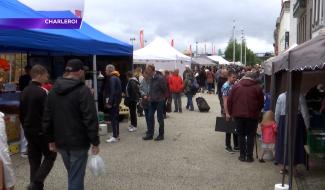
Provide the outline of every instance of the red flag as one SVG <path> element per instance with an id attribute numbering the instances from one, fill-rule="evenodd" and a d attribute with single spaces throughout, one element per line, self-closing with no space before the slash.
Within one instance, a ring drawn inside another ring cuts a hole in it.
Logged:
<path id="1" fill-rule="evenodd" d="M 144 48 L 144 32 L 142 29 L 140 32 L 140 48 Z"/>
<path id="2" fill-rule="evenodd" d="M 174 39 L 172 39 L 171 42 L 171 46 L 174 47 Z"/>
<path id="3" fill-rule="evenodd" d="M 82 16 L 82 11 L 80 10 L 75 10 L 75 16 L 78 16 L 76 17 L 81 18 Z"/>

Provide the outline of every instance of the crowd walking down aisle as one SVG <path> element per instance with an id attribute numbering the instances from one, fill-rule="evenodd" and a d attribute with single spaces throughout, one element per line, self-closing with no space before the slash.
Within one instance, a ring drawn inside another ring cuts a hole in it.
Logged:
<path id="1" fill-rule="evenodd" d="M 85 179 L 85 189 L 94 190 L 120 189 L 124 190 L 133 189 L 148 189 L 152 190 L 181 189 L 201 189 L 205 190 L 216 189 L 268 189 L 273 186 L 275 182 L 279 181 L 279 171 L 270 161 L 263 165 L 258 162 L 250 163 L 238 162 L 239 153 L 231 154 L 224 151 L 224 133 L 220 133 L 214 132 L 215 119 L 216 115 L 220 116 L 220 108 L 219 101 L 216 95 L 210 94 L 203 94 L 211 107 L 210 113 L 200 113 L 196 106 L 194 111 L 184 109 L 182 114 L 173 112 L 167 114 L 167 119 L 165 119 L 165 140 L 160 142 L 150 141 L 148 142 L 141 139 L 147 130 L 145 118 L 143 117 L 138 118 L 137 131 L 130 133 L 128 129 L 129 123 L 124 121 L 120 123 L 120 131 L 121 141 L 112 144 L 106 143 L 100 144 L 100 153 L 106 164 L 106 172 L 105 176 L 95 178 L 87 168 Z M 45 182 L 45 186 L 47 190 L 67 189 L 67 175 L 60 155 L 58 156 L 53 168 Z M 17 179 L 16 190 L 25 189 L 29 181 L 29 168 L 27 160 L 14 155 L 13 161 Z M 108 136 L 102 136 L 100 141 L 104 142 Z M 185 97 L 182 97 L 182 101 L 185 102 Z"/>

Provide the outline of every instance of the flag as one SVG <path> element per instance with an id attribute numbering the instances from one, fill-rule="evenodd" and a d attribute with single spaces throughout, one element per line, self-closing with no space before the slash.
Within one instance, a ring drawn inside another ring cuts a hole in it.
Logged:
<path id="1" fill-rule="evenodd" d="M 144 32 L 142 29 L 140 32 L 140 48 L 144 48 Z"/>
<path id="2" fill-rule="evenodd" d="M 82 11 L 80 10 L 75 10 L 75 16 L 78 16 L 76 17 L 81 18 L 82 16 Z"/>
<path id="3" fill-rule="evenodd" d="M 171 46 L 174 47 L 174 39 L 172 39 L 171 42 Z"/>

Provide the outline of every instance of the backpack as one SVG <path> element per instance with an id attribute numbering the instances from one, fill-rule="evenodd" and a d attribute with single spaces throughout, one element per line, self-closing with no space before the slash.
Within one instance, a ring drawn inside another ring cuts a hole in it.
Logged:
<path id="1" fill-rule="evenodd" d="M 190 91 L 194 94 L 196 94 L 199 89 L 199 85 L 196 79 L 192 79 L 194 80 L 191 80 L 191 84 Z"/>

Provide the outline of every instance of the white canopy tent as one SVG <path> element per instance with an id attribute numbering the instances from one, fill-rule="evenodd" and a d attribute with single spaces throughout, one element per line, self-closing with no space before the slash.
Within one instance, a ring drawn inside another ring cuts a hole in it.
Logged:
<path id="1" fill-rule="evenodd" d="M 160 37 L 156 37 L 154 41 L 153 41 L 145 47 L 141 49 L 134 51 L 133 56 L 133 60 L 134 64 L 151 64 L 155 65 L 157 71 L 158 70 L 167 70 L 172 71 L 176 69 L 179 69 L 181 75 L 185 70 L 186 65 L 190 66 L 191 62 L 191 58 L 185 55 L 174 48 L 170 45 L 167 41 Z"/>
<path id="2" fill-rule="evenodd" d="M 213 56 L 208 56 L 208 58 L 214 61 L 219 63 L 221 65 L 230 65 L 230 62 L 226 60 L 222 57 L 220 56 L 215 55 Z"/>

